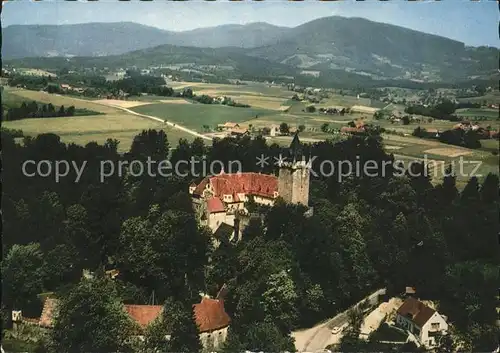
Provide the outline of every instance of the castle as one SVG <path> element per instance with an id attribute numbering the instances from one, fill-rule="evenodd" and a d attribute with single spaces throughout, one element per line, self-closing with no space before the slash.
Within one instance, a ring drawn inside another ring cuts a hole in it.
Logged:
<path id="1" fill-rule="evenodd" d="M 281 163 L 278 176 L 256 173 L 221 174 L 204 178 L 199 184 L 192 184 L 189 189 L 193 202 L 194 207 L 201 224 L 208 226 L 214 234 L 225 233 L 231 238 L 235 236 L 239 238 L 244 224 L 240 224 L 241 218 L 246 219 L 249 213 L 244 204 L 252 199 L 256 204 L 272 206 L 277 198 L 281 197 L 285 202 L 309 206 L 309 185 L 310 167 L 302 157 L 302 146 L 296 133 L 293 139 L 286 160 Z"/>

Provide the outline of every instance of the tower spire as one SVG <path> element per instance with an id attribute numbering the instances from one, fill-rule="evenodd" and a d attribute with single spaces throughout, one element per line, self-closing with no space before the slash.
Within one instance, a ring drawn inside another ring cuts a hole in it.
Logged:
<path id="1" fill-rule="evenodd" d="M 299 136 L 298 131 L 295 133 L 289 148 L 289 153 L 294 162 L 302 158 L 302 152 L 303 148 L 302 144 L 299 139 Z"/>

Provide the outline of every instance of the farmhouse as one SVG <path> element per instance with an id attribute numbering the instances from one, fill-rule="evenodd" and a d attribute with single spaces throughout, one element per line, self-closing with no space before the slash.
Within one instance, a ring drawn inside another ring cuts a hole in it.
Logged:
<path id="1" fill-rule="evenodd" d="M 243 127 L 239 128 L 235 128 L 231 129 L 230 130 L 229 132 L 231 136 L 240 136 L 247 135 L 249 134 L 249 130 L 247 128 Z"/>
<path id="2" fill-rule="evenodd" d="M 408 332 L 410 336 L 415 338 L 419 343 L 429 348 L 435 347 L 438 343 L 437 338 L 441 335 L 447 334 L 448 329 L 448 325 L 445 318 L 433 309 L 413 297 L 408 297 L 402 305 L 397 309 L 396 325 L 402 328 Z"/>
<path id="3" fill-rule="evenodd" d="M 286 162 L 281 165 L 278 176 L 256 173 L 239 173 L 227 174 L 223 172 L 217 175 L 204 178 L 199 184 L 192 184 L 189 188 L 189 192 L 192 196 L 193 206 L 198 216 L 200 223 L 207 226 L 215 233 L 221 232 L 220 227 L 225 231 L 233 229 L 231 236 L 237 238 L 240 233 L 240 227 L 244 226 L 240 222 L 240 217 L 250 215 L 245 203 L 252 201 L 259 205 L 265 205 L 272 206 L 279 196 L 287 202 L 308 205 L 309 195 L 309 165 L 303 160 L 299 160 L 301 156 L 301 144 L 296 133 L 290 147 L 292 162 Z"/>
<path id="4" fill-rule="evenodd" d="M 441 132 L 440 130 L 433 128 L 429 128 L 431 129 L 426 129 L 423 133 L 423 137 L 433 138 L 437 138 L 440 136 Z"/>
<path id="5" fill-rule="evenodd" d="M 72 88 L 73 87 L 67 84 L 61 84 L 60 87 L 62 89 L 68 91 L 66 90 L 71 90 Z"/>
<path id="6" fill-rule="evenodd" d="M 238 128 L 241 126 L 237 123 L 227 122 L 223 124 L 218 124 L 217 126 L 219 130 L 224 131 L 228 131 L 232 129 Z"/>
<path id="7" fill-rule="evenodd" d="M 280 134 L 279 126 L 275 125 L 273 125 L 270 127 L 270 131 L 269 133 L 271 137 L 272 137 L 276 136 Z"/>
<path id="8" fill-rule="evenodd" d="M 364 132 L 365 130 L 364 126 L 356 127 L 345 127 L 345 126 L 340 129 L 340 131 L 341 133 L 346 134 L 359 134 Z"/>

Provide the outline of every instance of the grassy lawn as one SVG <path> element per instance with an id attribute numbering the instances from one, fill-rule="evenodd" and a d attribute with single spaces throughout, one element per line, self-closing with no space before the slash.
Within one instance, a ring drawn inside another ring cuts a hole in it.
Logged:
<path id="1" fill-rule="evenodd" d="M 498 151 L 500 148 L 500 141 L 495 139 L 489 139 L 485 140 L 480 140 L 482 147 L 481 149 L 489 152 Z"/>
<path id="2" fill-rule="evenodd" d="M 277 112 L 270 110 L 258 108 L 244 108 L 230 107 L 222 105 L 200 104 L 158 104 L 152 104 L 135 107 L 130 109 L 139 113 L 158 117 L 198 131 L 202 131 L 202 125 L 208 125 L 213 128 L 218 124 L 229 122 L 236 122 L 251 121 L 257 116 L 277 114 Z"/>
<path id="3" fill-rule="evenodd" d="M 243 85 L 219 84 L 188 82 L 169 82 L 168 85 L 169 86 L 176 90 L 181 90 L 185 88 L 191 88 L 195 94 L 220 95 L 232 96 L 243 95 L 249 95 L 273 97 L 284 98 L 290 98 L 294 93 L 281 87 L 271 86 L 261 83 L 251 83 Z"/>
<path id="4" fill-rule="evenodd" d="M 105 133 L 94 132 L 90 132 L 82 134 L 76 134 L 62 135 L 61 140 L 66 143 L 74 143 L 83 146 L 90 142 L 95 142 L 102 145 L 109 137 L 120 141 L 118 148 L 118 152 L 128 152 L 132 144 L 134 137 L 139 134 L 142 130 L 137 130 L 135 131 L 109 131 Z M 156 130 L 164 129 L 171 147 L 177 146 L 179 139 L 183 138 L 191 141 L 195 138 L 194 136 L 183 132 L 174 128 L 166 128 L 156 127 Z M 203 142 L 207 145 L 207 140 Z"/>
<path id="5" fill-rule="evenodd" d="M 279 110 L 283 103 L 288 100 L 285 98 L 281 98 L 261 96 L 251 95 L 233 95 L 225 95 L 231 97 L 235 101 L 239 103 L 246 104 L 250 105 L 251 107 L 267 109 L 272 110 Z"/>
<path id="6" fill-rule="evenodd" d="M 80 117 L 68 117 L 36 119 L 26 119 L 9 122 L 4 122 L 3 126 L 10 129 L 21 129 L 25 136 L 35 136 L 42 133 L 54 133 L 60 136 L 63 142 L 84 145 L 90 142 L 104 143 L 109 138 L 120 140 L 119 151 L 128 151 L 135 136 L 145 129 L 161 129 L 166 131 L 170 144 L 174 146 L 177 145 L 179 138 L 185 138 L 191 141 L 194 137 L 188 133 L 166 126 L 162 123 L 124 113 L 121 114 L 115 114 L 99 115 Z"/>
<path id="7" fill-rule="evenodd" d="M 407 337 L 408 336 L 397 330 L 392 328 L 387 325 L 387 323 L 383 323 L 372 335 L 373 339 L 377 341 L 385 341 L 402 342 L 406 342 Z"/>
<path id="8" fill-rule="evenodd" d="M 40 91 L 35 91 L 20 89 L 4 89 L 2 95 L 2 99 L 6 93 L 7 95 L 7 99 L 20 101 L 22 104 L 22 101 L 35 101 L 46 104 L 51 103 L 56 106 L 64 105 L 66 107 L 73 105 L 76 108 L 86 109 L 107 114 L 121 112 L 119 109 L 95 103 L 89 100 L 79 99 L 67 96 L 52 94 Z M 10 97 L 13 95 L 18 97 Z"/>
<path id="9" fill-rule="evenodd" d="M 497 120 L 497 124 L 499 117 L 499 113 L 497 109 L 483 108 L 466 108 L 462 109 L 458 109 L 455 113 L 457 116 L 466 117 L 464 118 L 481 117 L 486 117 L 489 119 L 493 120 Z"/>
<path id="10" fill-rule="evenodd" d="M 485 101 L 489 104 L 500 104 L 500 92 L 499 92 L 495 90 L 483 96 L 477 97 L 470 97 L 457 99 L 461 102 L 465 102 L 482 103 Z"/>
<path id="11" fill-rule="evenodd" d="M 25 119 L 13 121 L 3 122 L 2 127 L 22 130 L 25 136 L 35 136 L 42 133 L 53 133 L 58 134 L 63 142 L 84 145 L 90 142 L 104 143 L 109 138 L 120 140 L 119 148 L 120 152 L 128 151 L 135 136 L 145 129 L 163 129 L 167 134 L 170 144 L 176 146 L 180 138 L 193 139 L 192 135 L 165 125 L 159 122 L 133 115 L 116 108 L 77 99 L 71 97 L 54 95 L 36 91 L 20 90 L 4 90 L 2 95 L 3 101 L 16 106 L 24 101 L 36 100 L 38 102 L 69 106 L 73 105 L 78 108 L 90 109 L 103 114 L 95 115 L 53 118 L 33 119 Z"/>
<path id="12" fill-rule="evenodd" d="M 320 107 L 326 107 L 324 108 L 336 106 L 349 107 L 356 105 L 371 106 L 371 99 L 365 98 L 359 98 L 352 96 L 334 94 L 328 98 L 322 101 L 323 102 L 317 106 Z"/>
<path id="13" fill-rule="evenodd" d="M 388 130 L 392 130 L 405 133 L 412 133 L 419 126 L 425 129 L 436 129 L 440 131 L 450 130 L 458 122 L 453 122 L 446 120 L 438 120 L 436 119 L 429 123 L 426 117 L 422 119 L 421 123 L 413 123 L 406 125 L 401 124 L 403 123 L 392 123 L 388 120 L 383 119 L 381 120 L 373 120 L 369 121 L 369 122 L 384 128 Z"/>
<path id="14" fill-rule="evenodd" d="M 24 97 L 21 96 L 14 93 L 15 91 L 9 90 L 11 89 L 4 88 L 2 91 L 2 104 L 6 109 L 19 107 L 24 102 L 30 102 L 34 100 L 36 99 L 31 99 L 29 100 Z"/>

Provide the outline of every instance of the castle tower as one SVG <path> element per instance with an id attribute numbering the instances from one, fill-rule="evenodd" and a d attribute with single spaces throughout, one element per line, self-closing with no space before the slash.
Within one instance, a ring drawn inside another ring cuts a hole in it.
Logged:
<path id="1" fill-rule="evenodd" d="M 278 193 L 286 202 L 291 203 L 300 204 L 308 206 L 309 198 L 310 165 L 306 161 L 305 157 L 302 152 L 302 145 L 298 137 L 298 133 L 296 133 L 290 146 L 288 156 L 283 156 L 287 159 L 280 165 L 278 180 Z"/>

